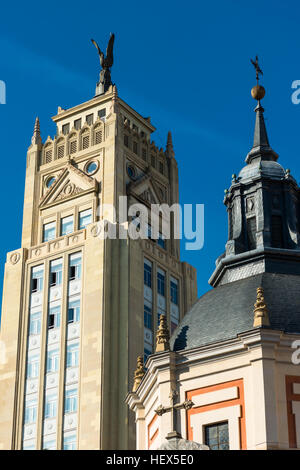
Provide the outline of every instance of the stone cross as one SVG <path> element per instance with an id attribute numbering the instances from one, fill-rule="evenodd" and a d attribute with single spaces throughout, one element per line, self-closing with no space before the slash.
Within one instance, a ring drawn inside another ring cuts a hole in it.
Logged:
<path id="1" fill-rule="evenodd" d="M 192 408 L 195 404 L 190 400 L 186 400 L 181 403 L 176 403 L 176 397 L 178 396 L 178 392 L 176 390 L 172 390 L 169 396 L 170 400 L 170 405 L 165 407 L 161 405 L 154 411 L 159 417 L 168 412 L 171 412 L 171 432 L 168 433 L 166 439 L 170 439 L 175 437 L 182 438 L 181 434 L 177 430 L 177 411 L 183 409 L 188 410 Z"/>

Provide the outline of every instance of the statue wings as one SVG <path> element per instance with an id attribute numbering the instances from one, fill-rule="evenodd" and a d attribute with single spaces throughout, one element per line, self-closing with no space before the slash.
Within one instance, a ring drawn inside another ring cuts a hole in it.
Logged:
<path id="1" fill-rule="evenodd" d="M 111 33 L 110 37 L 106 51 L 106 56 L 104 59 L 104 55 L 96 41 L 92 38 L 91 41 L 94 45 L 98 51 L 98 52 L 100 59 L 100 65 L 103 67 L 111 67 L 113 64 L 113 48 L 115 35 Z"/>

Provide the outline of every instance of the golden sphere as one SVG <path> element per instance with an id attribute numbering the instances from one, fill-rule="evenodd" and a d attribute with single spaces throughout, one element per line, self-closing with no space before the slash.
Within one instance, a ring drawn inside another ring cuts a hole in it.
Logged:
<path id="1" fill-rule="evenodd" d="M 260 100 L 264 98 L 265 94 L 265 90 L 263 86 L 259 85 L 255 85 L 251 90 L 251 94 L 253 98 L 253 99 Z"/>

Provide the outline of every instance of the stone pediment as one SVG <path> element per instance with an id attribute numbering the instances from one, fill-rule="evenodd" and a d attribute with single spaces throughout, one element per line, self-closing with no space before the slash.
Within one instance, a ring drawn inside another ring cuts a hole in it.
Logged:
<path id="1" fill-rule="evenodd" d="M 149 205 L 154 204 L 163 204 L 158 194 L 157 189 L 155 185 L 148 175 L 130 184 L 127 189 L 128 194 L 130 194 Z"/>
<path id="2" fill-rule="evenodd" d="M 61 202 L 62 201 L 76 197 L 80 194 L 87 194 L 85 193 L 96 191 L 98 186 L 96 180 L 75 167 L 70 161 L 62 171 L 55 182 L 41 199 L 40 202 L 40 208 Z"/>

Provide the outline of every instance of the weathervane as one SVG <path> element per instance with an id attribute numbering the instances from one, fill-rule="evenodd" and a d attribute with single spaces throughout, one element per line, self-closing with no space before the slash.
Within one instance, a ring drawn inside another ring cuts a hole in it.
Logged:
<path id="1" fill-rule="evenodd" d="M 257 54 L 255 60 L 250 59 L 256 71 L 256 79 L 257 85 L 252 88 L 251 93 L 252 97 L 260 103 L 260 101 L 265 95 L 265 91 L 264 87 L 259 84 L 259 76 L 264 74 L 263 73 L 258 62 L 258 57 Z"/>
<path id="2" fill-rule="evenodd" d="M 102 94 L 106 92 L 111 84 L 111 78 L 110 69 L 113 64 L 113 47 L 114 43 L 115 35 L 111 33 L 110 37 L 106 51 L 106 57 L 95 40 L 91 38 L 91 41 L 97 49 L 102 69 L 100 72 L 100 78 L 96 88 L 96 95 Z"/>
<path id="3" fill-rule="evenodd" d="M 259 65 L 258 60 L 258 56 L 256 55 L 255 61 L 251 59 L 250 59 L 256 71 L 256 78 L 257 84 L 258 86 L 259 79 L 259 75 L 263 75 L 263 73 Z"/>

